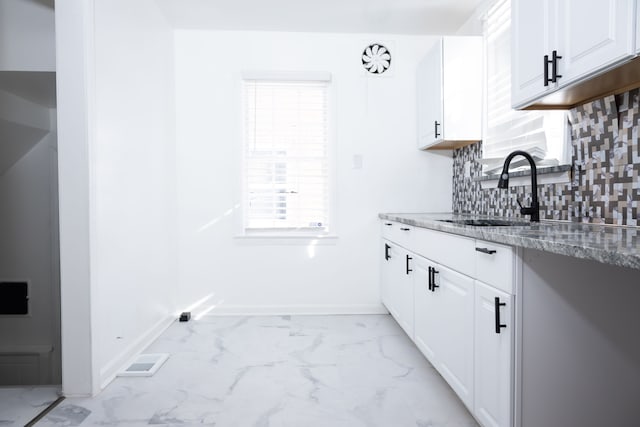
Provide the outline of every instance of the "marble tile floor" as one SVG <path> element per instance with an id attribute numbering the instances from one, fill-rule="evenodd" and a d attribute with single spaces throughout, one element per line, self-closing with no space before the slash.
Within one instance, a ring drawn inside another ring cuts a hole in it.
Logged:
<path id="1" fill-rule="evenodd" d="M 345 316 L 210 317 L 196 321 L 174 324 L 145 351 L 171 353 L 171 357 L 153 377 L 118 377 L 96 398 L 68 398 L 38 423 L 38 427 L 107 426 L 166 426 L 267 427 L 469 427 L 477 424 L 458 398 L 389 315 Z"/>
<path id="2" fill-rule="evenodd" d="M 43 386 L 37 387 L 26 386 L 22 387 L 0 387 L 0 426 L 5 427 L 22 427 L 47 408 L 59 397 L 60 386 Z"/>

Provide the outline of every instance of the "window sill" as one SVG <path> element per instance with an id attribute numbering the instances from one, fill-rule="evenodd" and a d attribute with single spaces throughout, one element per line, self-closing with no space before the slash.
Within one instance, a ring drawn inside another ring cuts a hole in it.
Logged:
<path id="1" fill-rule="evenodd" d="M 233 239 L 242 244 L 263 245 L 335 245 L 339 237 L 334 234 L 322 235 L 300 234 L 279 234 L 262 233 L 258 234 L 243 234 L 235 235 Z"/>
<path id="2" fill-rule="evenodd" d="M 572 165 L 559 165 L 557 166 L 544 167 L 537 170 L 537 178 L 538 185 L 568 183 L 572 181 Z M 510 186 L 523 186 L 531 184 L 531 172 L 529 169 L 519 171 L 509 172 L 509 182 Z M 480 177 L 473 178 L 473 181 L 481 183 L 482 189 L 496 188 L 500 174 L 493 174 L 491 175 L 484 175 Z"/>

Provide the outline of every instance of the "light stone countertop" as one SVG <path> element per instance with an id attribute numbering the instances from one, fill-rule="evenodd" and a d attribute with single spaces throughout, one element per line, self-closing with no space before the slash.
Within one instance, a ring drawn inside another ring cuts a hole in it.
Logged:
<path id="1" fill-rule="evenodd" d="M 531 223 L 509 218 L 463 215 L 447 213 L 380 213 L 379 218 L 415 226 L 513 246 L 527 248 L 585 259 L 628 268 L 640 269 L 640 227 L 624 227 L 555 221 L 542 221 L 538 223 Z M 517 226 L 472 226 L 446 222 L 441 220 L 461 220 L 464 219 L 489 219 L 512 220 L 519 222 Z"/>

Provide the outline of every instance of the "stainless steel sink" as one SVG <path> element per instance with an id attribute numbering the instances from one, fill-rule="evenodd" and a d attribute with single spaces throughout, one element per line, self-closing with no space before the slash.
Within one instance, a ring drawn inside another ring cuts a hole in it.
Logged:
<path id="1" fill-rule="evenodd" d="M 461 225 L 474 226 L 486 227 L 501 226 L 527 226 L 531 224 L 529 222 L 519 221 L 513 221 L 494 219 L 448 219 L 446 220 L 439 220 L 437 221 Z"/>

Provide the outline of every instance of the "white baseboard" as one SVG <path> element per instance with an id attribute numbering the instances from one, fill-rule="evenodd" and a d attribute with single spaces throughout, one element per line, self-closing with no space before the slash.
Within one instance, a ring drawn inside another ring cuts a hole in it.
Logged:
<path id="1" fill-rule="evenodd" d="M 100 369 L 100 389 L 102 390 L 115 378 L 116 374 L 122 370 L 126 366 L 165 331 L 169 326 L 175 322 L 175 317 L 168 315 L 150 328 L 133 342 L 132 344 Z"/>
<path id="2" fill-rule="evenodd" d="M 388 314 L 387 309 L 381 304 L 372 304 L 370 305 L 281 305 L 259 306 L 239 305 L 235 306 L 231 305 L 219 306 L 202 317 L 206 317 L 228 315 L 354 315 L 377 314 Z"/>

